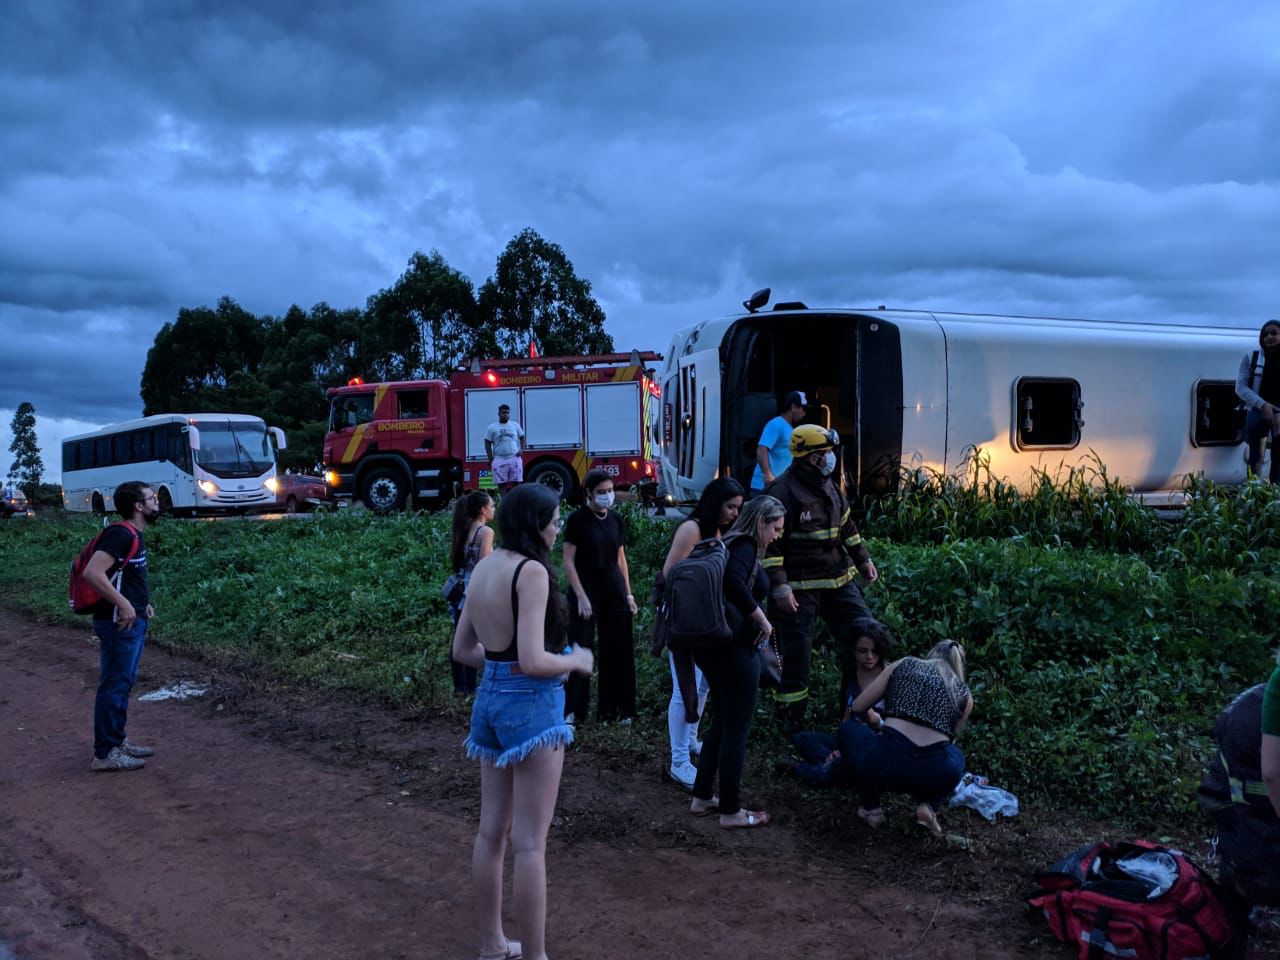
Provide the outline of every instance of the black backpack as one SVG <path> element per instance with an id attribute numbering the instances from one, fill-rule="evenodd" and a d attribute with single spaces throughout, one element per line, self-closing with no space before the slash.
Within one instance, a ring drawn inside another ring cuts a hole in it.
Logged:
<path id="1" fill-rule="evenodd" d="M 699 541 L 687 557 L 674 565 L 666 576 L 661 614 L 665 625 L 666 643 L 672 650 L 681 651 L 728 642 L 733 634 L 726 619 L 723 587 L 728 551 L 724 540 L 714 537 Z"/>

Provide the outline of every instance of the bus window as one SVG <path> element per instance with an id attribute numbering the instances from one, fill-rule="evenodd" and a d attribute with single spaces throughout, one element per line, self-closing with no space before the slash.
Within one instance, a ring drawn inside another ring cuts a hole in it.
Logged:
<path id="1" fill-rule="evenodd" d="M 1195 383 L 1195 421 L 1192 432 L 1193 444 L 1197 446 L 1232 446 L 1244 441 L 1245 411 L 1235 392 L 1235 382 L 1230 380 L 1215 380 L 1201 379 Z"/>
<path id="2" fill-rule="evenodd" d="M 117 465 L 126 464 L 132 462 L 130 440 L 131 436 L 128 432 L 115 435 L 112 439 L 112 462 Z"/>
<path id="3" fill-rule="evenodd" d="M 63 470 L 73 470 L 78 469 L 77 457 L 78 449 L 78 444 L 72 442 L 62 444 L 62 462 Z"/>
<path id="4" fill-rule="evenodd" d="M 111 437 L 100 437 L 95 440 L 94 459 L 94 467 L 103 467 L 112 465 Z"/>
<path id="5" fill-rule="evenodd" d="M 147 429 L 141 429 L 132 432 L 132 462 L 144 462 L 152 459 L 151 452 L 151 432 Z"/>
<path id="6" fill-rule="evenodd" d="M 1080 385 L 1076 380 L 1065 378 L 1041 378 L 1025 377 L 1018 380 L 1015 387 L 1015 445 L 1017 449 L 1040 448 L 1073 448 L 1079 444 L 1083 424 Z"/>
<path id="7" fill-rule="evenodd" d="M 168 460 L 165 427 L 157 427 L 152 429 L 152 446 L 153 454 L 156 460 L 163 462 Z"/>
<path id="8" fill-rule="evenodd" d="M 90 440 L 82 440 L 77 443 L 78 451 L 78 469 L 88 469 L 95 466 L 94 447 L 94 441 Z"/>

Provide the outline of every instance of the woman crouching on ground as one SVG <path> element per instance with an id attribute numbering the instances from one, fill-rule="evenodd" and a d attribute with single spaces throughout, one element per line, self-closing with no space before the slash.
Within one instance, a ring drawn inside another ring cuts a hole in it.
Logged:
<path id="1" fill-rule="evenodd" d="M 557 797 L 566 745 L 573 741 L 573 729 L 564 723 L 564 674 L 592 672 L 593 654 L 577 646 L 562 655 L 567 618 L 560 592 L 554 586 L 548 560 L 560 527 L 558 498 L 546 486 L 525 483 L 504 496 L 498 511 L 499 548 L 475 566 L 451 649 L 455 660 L 484 670 L 472 712 L 470 733 L 465 742 L 468 756 L 481 760 L 481 812 L 473 853 L 472 874 L 481 927 L 481 960 L 503 960 L 522 956 L 528 960 L 545 959 L 546 900 L 545 844 Z M 513 846 L 515 915 L 524 941 L 508 941 L 502 929 L 502 871 L 508 832 Z"/>
<path id="2" fill-rule="evenodd" d="M 870 827 L 879 827 L 884 821 L 880 795 L 887 791 L 908 793 L 917 801 L 916 821 L 938 838 L 943 832 L 935 810 L 952 793 L 964 774 L 964 756 L 953 742 L 972 710 L 974 700 L 965 682 L 965 651 L 957 641 L 947 640 L 935 645 L 924 659 L 907 657 L 891 664 L 863 690 L 853 704 L 853 714 L 860 714 L 883 698 L 882 727 L 878 732 L 854 717 L 842 723 L 837 736 L 861 803 L 857 813 Z"/>
<path id="3" fill-rule="evenodd" d="M 697 738 L 698 727 L 709 689 L 705 677 L 686 653 L 667 651 L 672 679 L 672 694 L 668 708 L 668 724 L 671 761 L 668 773 L 672 780 L 687 789 L 692 789 L 696 773 L 690 754 L 701 754 L 702 744 Z M 720 537 L 732 527 L 742 508 L 744 493 L 739 483 L 731 478 L 717 478 L 708 483 L 689 518 L 678 526 L 661 572 L 655 583 L 655 593 L 674 565 L 688 557 L 698 541 Z"/>
<path id="4" fill-rule="evenodd" d="M 693 789 L 690 811 L 699 817 L 718 811 L 721 828 L 755 828 L 769 822 L 767 813 L 740 808 L 740 782 L 761 674 L 756 648 L 771 636 L 773 629 L 761 605 L 769 593 L 769 580 L 759 562 L 769 544 L 781 536 L 787 510 L 777 498 L 760 494 L 746 504 L 726 537 L 728 553 L 722 598 L 708 598 L 708 602 L 723 602 L 732 637 L 725 643 L 694 647 L 693 656 L 709 683 L 714 719 L 705 737 Z M 720 779 L 718 799 L 712 791 L 717 771 Z"/>

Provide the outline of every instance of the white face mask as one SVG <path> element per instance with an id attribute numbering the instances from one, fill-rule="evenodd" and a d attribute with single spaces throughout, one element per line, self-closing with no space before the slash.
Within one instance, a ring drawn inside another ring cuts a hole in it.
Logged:
<path id="1" fill-rule="evenodd" d="M 819 469 L 823 476 L 828 476 L 833 472 L 836 466 L 837 459 L 834 451 L 829 451 L 824 452 L 822 463 Z"/>
<path id="2" fill-rule="evenodd" d="M 613 492 L 593 495 L 593 502 L 596 507 L 600 509 L 607 509 L 613 505 L 615 501 L 615 496 Z"/>

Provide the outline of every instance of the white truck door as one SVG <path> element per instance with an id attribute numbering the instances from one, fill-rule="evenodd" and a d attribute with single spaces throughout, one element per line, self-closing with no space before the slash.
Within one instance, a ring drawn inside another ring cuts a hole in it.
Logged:
<path id="1" fill-rule="evenodd" d="M 641 449 L 641 411 L 640 384 L 636 380 L 619 383 L 592 384 L 586 385 L 586 430 L 585 435 L 587 456 L 604 456 L 639 453 Z"/>
<path id="2" fill-rule="evenodd" d="M 520 391 L 516 388 L 477 388 L 465 391 L 466 443 L 466 456 L 468 460 L 485 460 L 485 437 L 488 425 L 498 420 L 498 407 L 504 403 L 511 408 L 511 417 L 523 426 L 523 412 L 520 406 Z"/>
<path id="3" fill-rule="evenodd" d="M 576 384 L 525 388 L 523 392 L 525 449 L 575 449 L 582 446 L 583 429 L 581 388 Z"/>

